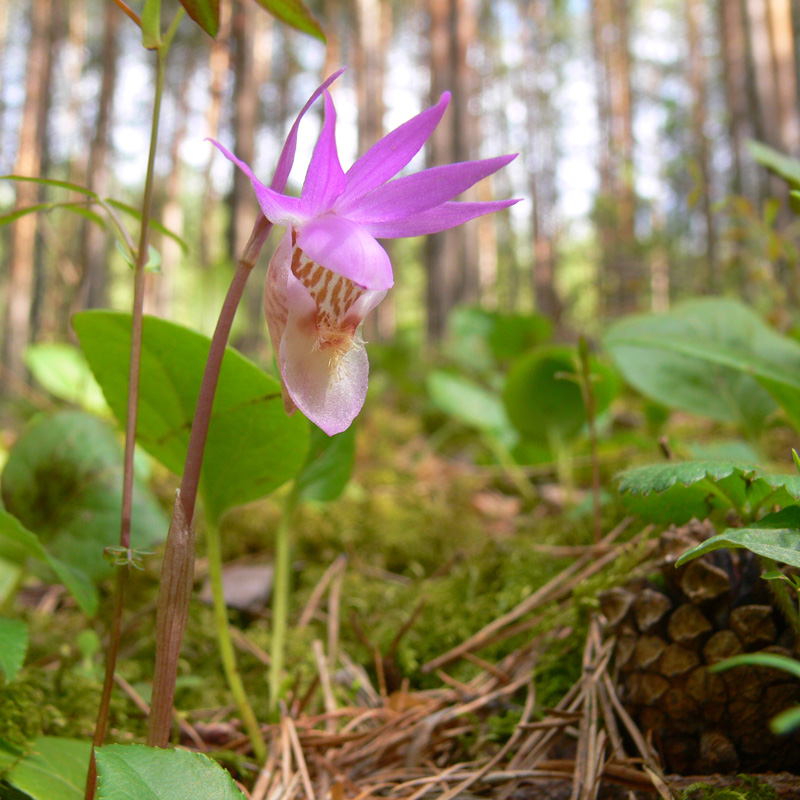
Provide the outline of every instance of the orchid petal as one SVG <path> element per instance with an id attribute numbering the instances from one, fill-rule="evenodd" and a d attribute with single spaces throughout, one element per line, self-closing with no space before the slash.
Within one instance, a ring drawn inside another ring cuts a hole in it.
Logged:
<path id="1" fill-rule="evenodd" d="M 300 201 L 296 198 L 288 197 L 277 192 L 261 183 L 247 164 L 235 156 L 215 140 L 210 139 L 211 143 L 219 149 L 222 154 L 242 170 L 251 180 L 259 204 L 266 218 L 272 223 L 285 226 L 290 226 L 305 219 L 305 215 L 302 213 Z"/>
<path id="2" fill-rule="evenodd" d="M 325 108 L 324 123 L 311 158 L 301 193 L 301 200 L 310 217 L 329 211 L 334 202 L 344 190 L 346 182 L 344 173 L 339 162 L 335 138 L 336 111 L 329 93 L 324 91 Z"/>
<path id="3" fill-rule="evenodd" d="M 315 90 L 298 115 L 289 133 L 282 149 L 273 179 L 270 186 L 274 191 L 282 192 L 286 185 L 294 161 L 299 125 L 304 115 L 327 87 L 345 71 L 346 67 L 332 74 Z"/>
<path id="4" fill-rule="evenodd" d="M 326 215 L 314 219 L 297 229 L 297 245 L 311 260 L 367 289 L 381 291 L 391 288 L 393 281 L 391 264 L 387 253 L 369 232 L 347 219 L 334 215 Z"/>
<path id="5" fill-rule="evenodd" d="M 279 353 L 288 318 L 288 283 L 290 275 L 292 252 L 292 235 L 291 230 L 287 230 L 280 242 L 273 255 L 268 268 L 264 296 L 264 308 L 273 350 L 277 358 Z M 286 411 L 289 415 L 296 410 L 296 406 L 292 400 L 282 379 L 281 381 L 283 403 Z"/>
<path id="6" fill-rule="evenodd" d="M 288 290 L 289 315 L 283 339 L 281 343 L 279 360 L 282 377 L 293 402 L 313 422 L 330 436 L 346 430 L 362 408 L 367 392 L 369 364 L 363 344 L 357 337 L 353 342 L 353 346 L 333 364 L 327 350 L 317 347 L 317 334 L 315 322 L 316 304 L 308 291 L 299 280 L 290 275 Z"/>
<path id="7" fill-rule="evenodd" d="M 457 226 L 477 217 L 509 207 L 517 203 L 519 199 L 482 202 L 448 202 L 426 211 L 397 220 L 364 224 L 363 227 L 376 238 L 398 238 L 419 236 L 440 232 Z"/>
<path id="8" fill-rule="evenodd" d="M 512 155 L 477 161 L 465 162 L 432 168 L 394 180 L 374 190 L 347 208 L 337 208 L 338 212 L 360 224 L 398 220 L 428 210 L 453 199 L 479 181 L 492 174 L 516 157 Z"/>
<path id="9" fill-rule="evenodd" d="M 441 119 L 450 99 L 450 92 L 445 92 L 437 104 L 404 123 L 381 139 L 353 164 L 346 174 L 347 186 L 341 199 L 342 203 L 355 200 L 373 190 L 392 178 L 411 161 L 429 138 Z"/>

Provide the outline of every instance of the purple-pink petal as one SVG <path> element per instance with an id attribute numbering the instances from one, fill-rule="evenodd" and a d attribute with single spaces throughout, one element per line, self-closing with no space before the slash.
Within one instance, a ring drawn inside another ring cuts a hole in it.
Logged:
<path id="1" fill-rule="evenodd" d="M 350 202 L 366 194 L 392 178 L 411 161 L 429 138 L 441 119 L 450 99 L 450 92 L 445 92 L 437 104 L 404 123 L 381 139 L 353 164 L 346 174 L 347 185 L 341 201 Z"/>
<path id="2" fill-rule="evenodd" d="M 294 161 L 299 125 L 305 114 L 325 89 L 345 71 L 347 67 L 343 67 L 325 80 L 315 91 L 303 107 L 291 128 L 281 152 L 273 179 L 269 187 L 276 191 L 282 192 L 286 185 Z"/>
<path id="3" fill-rule="evenodd" d="M 387 253 L 369 232 L 351 221 L 335 215 L 326 215 L 311 220 L 297 229 L 297 246 L 313 261 L 367 289 L 381 291 L 391 288 L 393 281 L 391 264 Z"/>
<path id="4" fill-rule="evenodd" d="M 300 281 L 290 276 L 287 295 L 288 319 L 280 345 L 279 364 L 284 384 L 294 404 L 313 422 L 330 436 L 347 429 L 362 408 L 367 392 L 369 366 L 363 343 L 354 339 L 353 346 L 334 363 L 326 349 L 317 347 L 317 333 L 314 321 L 316 306 L 310 294 Z"/>
<path id="5" fill-rule="evenodd" d="M 364 224 L 364 228 L 377 238 L 399 238 L 425 235 L 435 233 L 455 227 L 474 218 L 506 208 L 517 203 L 519 199 L 482 202 L 448 202 L 426 211 L 397 220 Z"/>
<path id="6" fill-rule="evenodd" d="M 284 226 L 290 226 L 303 220 L 305 216 L 302 212 L 302 208 L 299 200 L 279 193 L 261 183 L 247 164 L 235 156 L 215 140 L 210 139 L 213 145 L 217 147 L 223 155 L 235 164 L 250 178 L 261 209 L 267 219 L 272 223 Z"/>
<path id="7" fill-rule="evenodd" d="M 335 138 L 336 111 L 329 93 L 325 90 L 324 95 L 325 109 L 324 122 L 310 161 L 301 193 L 301 201 L 309 216 L 316 216 L 329 211 L 334 202 L 342 193 L 345 187 L 345 176 L 339 161 Z"/>
<path id="8" fill-rule="evenodd" d="M 478 161 L 472 161 L 432 168 L 391 181 L 377 188 L 357 201 L 345 204 L 337 203 L 337 212 L 360 224 L 367 225 L 371 223 L 398 220 L 426 211 L 453 199 L 479 181 L 492 174 L 515 158 L 515 154 Z"/>

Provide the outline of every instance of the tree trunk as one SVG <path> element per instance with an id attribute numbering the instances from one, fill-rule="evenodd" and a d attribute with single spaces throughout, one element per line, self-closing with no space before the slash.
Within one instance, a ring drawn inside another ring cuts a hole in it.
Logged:
<path id="1" fill-rule="evenodd" d="M 554 59 L 553 17 L 556 12 L 549 0 L 533 0 L 528 7 L 528 17 L 523 25 L 526 62 L 532 66 L 527 72 L 526 100 L 529 134 L 526 158 L 532 204 L 531 229 L 533 244 L 533 263 L 532 276 L 536 310 L 558 323 L 563 309 L 556 287 L 557 253 L 556 241 L 558 195 L 556 173 L 558 162 L 558 151 L 556 140 L 558 133 L 558 115 L 553 102 L 554 75 L 559 74 L 559 68 Z"/>
<path id="2" fill-rule="evenodd" d="M 717 263 L 716 232 L 712 207 L 711 167 L 708 140 L 705 129 L 707 116 L 706 110 L 707 96 L 706 88 L 707 72 L 706 60 L 703 53 L 703 36 L 705 5 L 698 0 L 687 0 L 686 12 L 689 53 L 689 79 L 692 95 L 692 133 L 694 156 L 697 164 L 701 191 L 699 200 L 704 222 L 706 245 L 706 272 L 704 289 L 713 293 L 719 290 Z"/>
<path id="3" fill-rule="evenodd" d="M 469 115 L 468 104 L 474 90 L 474 75 L 467 62 L 467 49 L 477 30 L 477 10 L 473 0 L 432 0 L 429 7 L 430 21 L 429 39 L 430 43 L 431 102 L 436 103 L 445 90 L 450 89 L 452 93 L 450 108 L 430 140 L 429 166 L 470 159 L 475 139 L 476 121 Z M 428 272 L 426 300 L 428 337 L 433 342 L 444 334 L 448 312 L 459 302 L 477 301 L 480 283 L 477 255 L 476 226 L 468 225 L 427 237 L 426 258 Z M 472 191 L 463 195 L 467 199 L 476 198 Z"/>
<path id="4" fill-rule="evenodd" d="M 789 0 L 769 0 L 768 11 L 768 23 L 771 63 L 779 113 L 778 121 L 780 136 L 784 151 L 795 156 L 800 156 L 800 113 L 798 109 L 798 92 L 795 55 L 797 45 L 792 33 L 792 14 Z"/>
<path id="5" fill-rule="evenodd" d="M 118 72 L 118 46 L 117 39 L 119 11 L 111 2 L 104 6 L 104 15 L 100 64 L 101 83 L 93 136 L 90 144 L 87 167 L 87 186 L 102 197 L 107 196 L 110 189 L 109 154 L 111 122 L 113 115 L 113 105 Z M 76 302 L 77 307 L 85 306 L 89 308 L 103 307 L 107 305 L 109 276 L 108 259 L 111 237 L 108 232 L 87 220 L 83 225 L 81 240 L 82 279 Z"/>
<path id="6" fill-rule="evenodd" d="M 642 270 L 637 258 L 635 236 L 635 199 L 633 173 L 633 143 L 628 36 L 628 0 L 593 0 L 593 35 L 598 73 L 598 115 L 601 134 L 600 187 L 596 217 L 601 248 L 601 285 L 605 284 L 605 295 L 610 313 L 616 316 L 636 310 L 643 285 Z"/>
<path id="7" fill-rule="evenodd" d="M 31 31 L 26 72 L 26 92 L 19 137 L 19 143 L 14 172 L 26 176 L 39 176 L 45 131 L 43 113 L 48 103 L 48 86 L 46 80 L 50 69 L 51 49 L 51 25 L 52 7 L 51 0 L 33 0 L 31 7 Z M 13 229 L 9 256 L 2 356 L 2 363 L 12 375 L 20 376 L 24 375 L 23 352 L 30 339 L 32 303 L 34 296 L 35 257 L 37 222 L 35 213 L 17 219 Z M 20 182 L 16 186 L 16 207 L 25 207 L 36 203 L 40 196 L 40 188 L 37 184 Z"/>

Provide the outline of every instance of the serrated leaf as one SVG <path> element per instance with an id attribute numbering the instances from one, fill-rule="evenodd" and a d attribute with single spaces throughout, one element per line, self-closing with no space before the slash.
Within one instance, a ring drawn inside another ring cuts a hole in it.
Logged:
<path id="1" fill-rule="evenodd" d="M 767 515 L 747 527 L 727 529 L 722 533 L 712 537 L 682 554 L 676 562 L 678 566 L 713 550 L 730 548 L 737 549 L 746 549 L 760 556 L 787 564 L 791 566 L 800 567 L 800 506 L 791 506 L 775 513 Z"/>
<path id="2" fill-rule="evenodd" d="M 6 779 L 13 787 L 28 795 L 34 800 L 83 800 L 91 746 L 91 742 L 55 737 L 39 737 L 33 744 L 29 752 L 8 772 Z"/>
<path id="3" fill-rule="evenodd" d="M 681 524 L 694 517 L 703 518 L 718 510 L 732 508 L 746 516 L 754 516 L 767 500 L 771 504 L 783 505 L 795 502 L 800 496 L 800 476 L 766 474 L 753 465 L 731 462 L 694 461 L 652 465 L 635 468 L 621 473 L 619 488 L 626 506 L 632 511 L 651 521 Z"/>
<path id="4" fill-rule="evenodd" d="M 219 8 L 219 0 L 180 0 L 190 17 L 207 33 L 214 38 L 218 32 L 220 19 Z"/>
<path id="5" fill-rule="evenodd" d="M 667 405 L 722 421 L 739 423 L 752 432 L 759 432 L 778 401 L 796 426 L 800 426 L 800 344 L 775 332 L 756 314 L 741 303 L 723 298 L 703 298 L 682 303 L 667 314 L 634 316 L 622 320 L 611 327 L 605 337 L 604 342 L 627 381 L 644 395 Z"/>
<path id="6" fill-rule="evenodd" d="M 301 500 L 310 500 L 320 502 L 330 502 L 340 496 L 351 477 L 355 461 L 355 437 L 356 425 L 352 425 L 347 430 L 333 436 L 328 436 L 316 426 L 312 426 L 309 451 L 306 462 L 296 479 L 296 489 Z"/>
<path id="7" fill-rule="evenodd" d="M 112 744 L 96 750 L 98 781 L 98 800 L 196 800 L 244 800 L 244 796 L 236 786 L 230 774 L 211 759 L 203 754 L 181 750 L 169 750 L 138 745 L 118 745 Z"/>
<path id="8" fill-rule="evenodd" d="M 325 35 L 319 23 L 311 12 L 301 0 L 255 0 L 258 4 L 278 19 L 296 29 L 311 35 L 325 43 L 326 41 Z"/>
<path id="9" fill-rule="evenodd" d="M 279 383 L 230 347 L 224 357 L 208 436 L 200 487 L 208 512 L 217 520 L 226 509 L 261 498 L 295 475 L 304 463 L 308 445 L 308 422 L 298 414 L 290 418 L 284 412 Z M 182 472 L 194 413 L 211 340 L 184 327 L 152 317 L 144 317 L 142 361 L 137 439 L 140 445 L 173 472 Z M 127 404 L 128 356 L 130 344 L 130 315 L 104 311 L 93 311 L 76 314 L 72 321 L 90 366 L 118 420 L 125 420 Z"/>
<path id="10" fill-rule="evenodd" d="M 29 531 L 16 517 L 0 508 L 0 557 L 9 562 L 23 566 L 29 557 L 50 567 L 73 596 L 86 614 L 93 617 L 97 611 L 99 599 L 95 586 L 85 573 L 63 563 L 49 553 L 34 533 Z"/>
<path id="11" fill-rule="evenodd" d="M 28 634 L 27 627 L 23 621 L 14 619 L 0 618 L 0 670 L 4 674 L 6 681 L 13 681 L 16 677 L 24 662 L 28 644 Z"/>
<path id="12" fill-rule="evenodd" d="M 2 496 L 6 509 L 37 535 L 49 553 L 60 562 L 97 580 L 108 575 L 110 567 L 103 558 L 103 548 L 119 542 L 123 455 L 115 432 L 98 417 L 78 411 L 63 411 L 56 414 L 37 418 L 23 432 L 11 452 L 2 474 Z M 145 547 L 164 538 L 168 525 L 167 519 L 152 493 L 135 477 L 133 494 L 132 543 L 134 547 Z"/>

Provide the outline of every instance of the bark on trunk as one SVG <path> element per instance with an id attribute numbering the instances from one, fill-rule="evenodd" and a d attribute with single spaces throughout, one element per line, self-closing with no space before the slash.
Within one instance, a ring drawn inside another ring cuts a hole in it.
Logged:
<path id="1" fill-rule="evenodd" d="M 34 294 L 34 264 L 36 243 L 37 221 L 35 213 L 19 218 L 13 227 L 9 257 L 2 355 L 2 362 L 10 373 L 19 377 L 24 374 L 23 354 L 31 333 L 31 310 Z M 19 145 L 14 169 L 15 173 L 28 176 L 40 176 L 41 156 L 45 130 L 42 116 L 47 104 L 47 90 L 46 77 L 50 68 L 51 51 L 50 47 L 52 8 L 51 0 L 33 0 L 31 7 L 31 34 L 26 72 L 26 93 L 20 130 Z M 37 184 L 20 182 L 16 186 L 18 208 L 35 204 L 40 196 L 40 188 Z"/>

